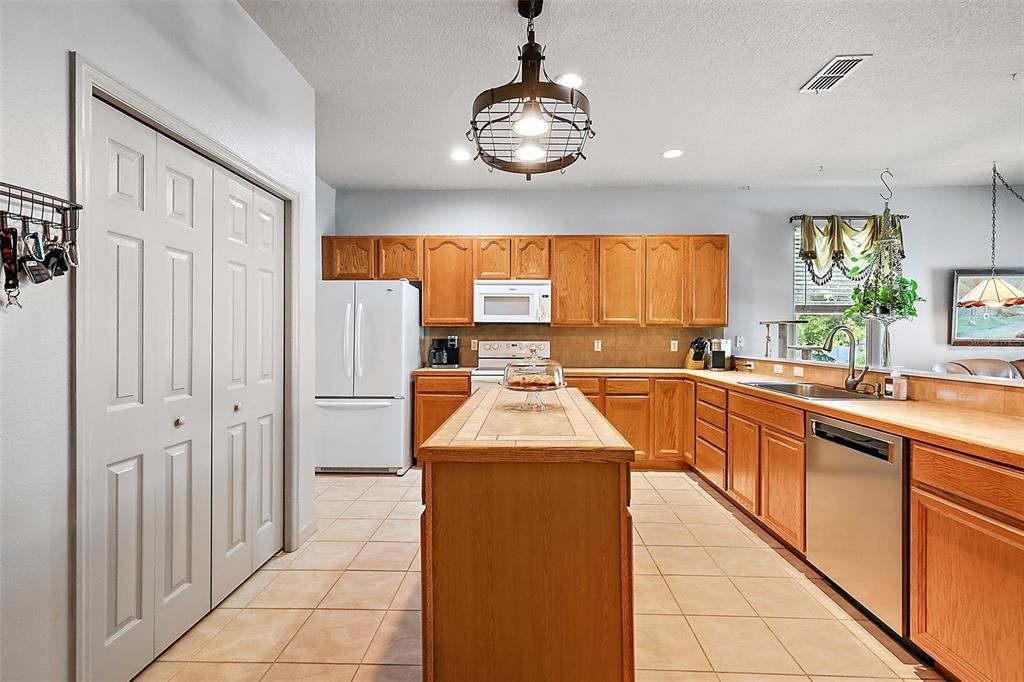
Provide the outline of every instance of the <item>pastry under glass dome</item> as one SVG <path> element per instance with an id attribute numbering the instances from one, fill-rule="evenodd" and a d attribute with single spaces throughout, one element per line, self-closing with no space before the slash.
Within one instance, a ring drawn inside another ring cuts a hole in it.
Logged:
<path id="1" fill-rule="evenodd" d="M 565 387 L 564 371 L 560 363 L 556 361 L 540 357 L 536 349 L 532 348 L 528 357 L 521 360 L 510 361 L 505 367 L 502 385 L 509 390 L 526 392 L 526 396 L 520 408 L 526 410 L 545 410 L 546 406 L 540 396 L 541 392 L 550 391 Z"/>

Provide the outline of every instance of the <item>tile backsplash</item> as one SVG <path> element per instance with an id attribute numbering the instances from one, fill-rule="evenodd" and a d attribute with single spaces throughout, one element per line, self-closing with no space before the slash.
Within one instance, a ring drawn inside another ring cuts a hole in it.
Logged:
<path id="1" fill-rule="evenodd" d="M 504 340 L 511 341 L 550 340 L 552 357 L 566 367 L 681 367 L 692 339 L 699 337 L 722 337 L 722 329 L 647 327 L 556 327 L 534 324 L 486 324 L 473 327 L 425 327 L 422 345 L 422 357 L 425 365 L 431 339 L 457 334 L 460 339 L 460 365 L 474 367 L 477 363 L 477 351 L 471 349 L 471 340 Z M 594 352 L 594 342 L 597 338 L 602 341 L 602 351 Z M 672 340 L 678 340 L 679 350 L 673 353 L 669 347 Z"/>

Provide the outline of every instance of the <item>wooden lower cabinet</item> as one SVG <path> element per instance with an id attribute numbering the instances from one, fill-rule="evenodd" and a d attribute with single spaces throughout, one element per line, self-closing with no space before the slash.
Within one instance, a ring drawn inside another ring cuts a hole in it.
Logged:
<path id="1" fill-rule="evenodd" d="M 805 458 L 805 445 L 803 441 L 780 433 L 765 426 L 761 431 L 760 517 L 762 521 L 785 541 L 800 551 L 805 551 Z"/>
<path id="2" fill-rule="evenodd" d="M 715 486 L 724 491 L 726 487 L 726 453 L 698 437 L 696 441 L 694 467 Z"/>
<path id="3" fill-rule="evenodd" d="M 667 467 L 681 468 L 684 460 L 684 395 L 685 381 L 680 379 L 655 379 L 653 398 L 653 445 L 652 460 Z"/>
<path id="4" fill-rule="evenodd" d="M 470 376 L 432 375 L 420 375 L 415 377 L 414 390 L 414 450 L 418 447 L 457 410 L 470 395 Z"/>
<path id="5" fill-rule="evenodd" d="M 636 451 L 636 460 L 638 464 L 651 459 L 651 401 L 649 395 L 605 395 L 605 416 L 608 420 L 633 446 Z"/>
<path id="6" fill-rule="evenodd" d="M 695 461 L 696 443 L 696 383 L 689 380 L 683 380 L 682 397 L 683 404 L 682 413 L 682 420 L 683 458 L 686 463 L 693 465 Z"/>
<path id="7" fill-rule="evenodd" d="M 758 424 L 730 413 L 728 420 L 728 448 L 727 452 L 728 494 L 743 508 L 755 515 L 759 513 L 759 499 L 761 455 L 761 429 Z"/>

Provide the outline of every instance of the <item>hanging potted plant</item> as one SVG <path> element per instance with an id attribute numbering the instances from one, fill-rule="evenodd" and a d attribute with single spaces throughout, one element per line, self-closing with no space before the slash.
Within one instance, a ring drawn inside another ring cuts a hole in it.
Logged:
<path id="1" fill-rule="evenodd" d="M 918 317 L 916 303 L 925 301 L 918 293 L 919 285 L 917 281 L 903 276 L 901 267 L 879 268 L 874 267 L 874 254 L 865 257 L 855 258 L 849 274 L 852 279 L 870 267 L 873 271 L 868 275 L 864 284 L 855 286 L 851 294 L 853 302 L 843 313 L 848 320 L 859 318 L 879 321 L 883 326 L 884 335 L 883 339 L 882 366 L 891 366 L 890 325 L 897 321 Z"/>

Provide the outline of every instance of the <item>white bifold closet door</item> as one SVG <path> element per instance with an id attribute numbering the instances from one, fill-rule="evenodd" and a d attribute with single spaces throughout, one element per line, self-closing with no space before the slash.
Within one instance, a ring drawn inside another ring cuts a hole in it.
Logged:
<path id="1" fill-rule="evenodd" d="M 210 609 L 210 504 L 212 405 L 211 399 L 212 195 L 213 164 L 99 101 L 93 107 L 89 178 L 85 193 L 91 233 L 77 282 L 85 294 L 85 308 L 77 310 L 86 331 L 76 359 L 85 374 L 78 411 L 83 433 L 78 456 L 85 458 L 84 492 L 90 516 L 84 551 L 88 606 L 80 616 L 91 619 L 84 679 L 129 679 Z"/>
<path id="2" fill-rule="evenodd" d="M 283 202 L 225 170 L 216 167 L 214 174 L 213 482 L 212 601 L 216 605 L 283 546 L 283 368 L 284 243 Z"/>

